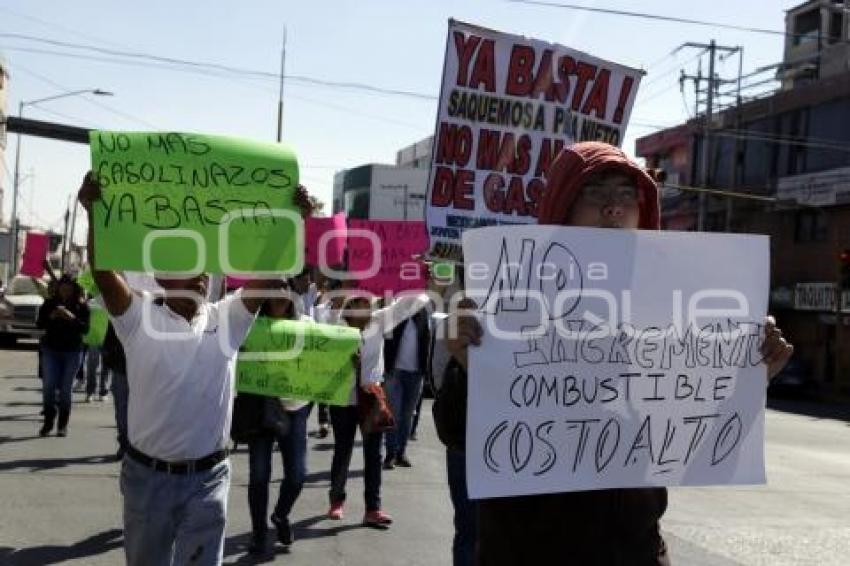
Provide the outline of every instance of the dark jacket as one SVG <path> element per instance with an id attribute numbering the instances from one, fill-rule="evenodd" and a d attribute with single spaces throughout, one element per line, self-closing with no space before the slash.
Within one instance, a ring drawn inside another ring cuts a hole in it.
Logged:
<path id="1" fill-rule="evenodd" d="M 48 349 L 69 352 L 83 349 L 82 337 L 89 331 L 89 309 L 85 304 L 78 302 L 63 305 L 55 298 L 49 298 L 42 305 L 38 313 L 37 322 L 38 328 L 46 330 L 41 344 Z M 51 318 L 51 314 L 61 305 L 75 315 L 75 320 L 66 320 L 62 318 Z"/>
<path id="2" fill-rule="evenodd" d="M 114 328 L 111 321 L 108 326 L 107 333 L 102 346 L 102 353 L 104 366 L 108 369 L 114 372 L 126 375 L 126 359 L 123 347 L 115 332 Z"/>
<path id="3" fill-rule="evenodd" d="M 290 417 L 284 409 L 279 398 L 241 392 L 235 397 L 231 429 L 231 439 L 235 442 L 249 442 L 260 436 L 284 436 L 289 433 L 290 423 Z"/>
<path id="4" fill-rule="evenodd" d="M 479 500 L 478 565 L 483 566 L 565 565 L 586 566 L 661 566 L 670 564 L 666 546 L 659 530 L 659 521 L 667 506 L 667 491 L 663 488 L 615 489 Z M 446 369 L 441 387 L 437 393 L 432 408 L 439 437 L 450 449 L 463 450 L 465 442 L 467 383 L 466 372 L 453 360 Z"/>
<path id="5" fill-rule="evenodd" d="M 403 334 L 405 329 L 408 324 L 416 324 L 418 343 L 418 371 L 424 373 L 426 370 L 428 361 L 428 353 L 431 340 L 431 336 L 429 324 L 429 314 L 428 309 L 424 308 L 418 311 L 409 319 L 397 325 L 390 336 L 385 339 L 384 350 L 384 362 L 385 370 L 388 374 L 394 370 Z"/>

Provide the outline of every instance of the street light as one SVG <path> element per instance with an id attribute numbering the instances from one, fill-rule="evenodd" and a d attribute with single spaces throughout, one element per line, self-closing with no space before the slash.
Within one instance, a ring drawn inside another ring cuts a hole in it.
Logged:
<path id="1" fill-rule="evenodd" d="M 13 183 L 12 211 L 11 218 L 10 257 L 11 275 L 15 274 L 17 270 L 18 226 L 17 209 L 17 204 L 20 179 L 19 172 L 21 145 L 21 134 L 17 133 L 17 139 Z M 100 96 L 113 96 L 112 92 L 99 89 L 82 89 L 63 93 L 39 99 L 27 101 L 19 100 L 18 111 L 18 118 L 21 119 L 24 107 L 58 99 L 85 94 L 92 94 Z"/>

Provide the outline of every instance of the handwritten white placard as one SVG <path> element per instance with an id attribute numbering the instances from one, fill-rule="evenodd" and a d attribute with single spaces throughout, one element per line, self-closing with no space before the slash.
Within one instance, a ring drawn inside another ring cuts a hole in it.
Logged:
<path id="1" fill-rule="evenodd" d="M 641 231 L 563 227 L 517 226 L 484 228 L 463 234 L 467 293 L 477 302 L 484 333 L 482 346 L 470 348 L 467 442 L 468 487 L 471 498 L 481 498 L 624 487 L 764 483 L 763 432 L 766 369 L 760 353 L 769 286 L 769 242 L 766 236 Z"/>

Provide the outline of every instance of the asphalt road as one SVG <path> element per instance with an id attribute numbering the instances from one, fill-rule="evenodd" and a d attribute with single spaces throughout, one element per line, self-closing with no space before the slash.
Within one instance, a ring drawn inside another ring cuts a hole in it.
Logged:
<path id="1" fill-rule="evenodd" d="M 767 413 L 767 454 L 769 485 L 750 488 L 671 489 L 670 507 L 662 524 L 676 565 L 695 566 L 762 565 L 847 565 L 850 559 L 850 411 L 792 403 Z M 39 438 L 40 382 L 35 375 L 36 356 L 32 344 L 0 352 L 0 552 L 0 565 L 51 564 L 101 565 L 123 563 L 118 464 L 111 460 L 116 448 L 112 403 L 84 404 L 82 394 L 76 393 L 68 438 Z M 414 467 L 384 473 L 383 497 L 385 507 L 397 520 L 388 532 L 362 528 L 362 460 L 356 450 L 350 479 L 348 512 L 342 522 L 325 521 L 332 442 L 310 438 L 308 483 L 292 514 L 297 541 L 286 555 L 281 549 L 268 562 L 313 566 L 334 565 L 442 565 L 451 563 L 452 510 L 445 481 L 444 455 L 427 412 L 420 428 L 420 439 L 409 448 Z M 230 494 L 225 564 L 251 564 L 246 549 L 250 531 L 247 502 L 247 455 L 242 448 L 233 458 L 234 479 Z M 280 460 L 275 461 L 275 478 L 280 478 Z"/>

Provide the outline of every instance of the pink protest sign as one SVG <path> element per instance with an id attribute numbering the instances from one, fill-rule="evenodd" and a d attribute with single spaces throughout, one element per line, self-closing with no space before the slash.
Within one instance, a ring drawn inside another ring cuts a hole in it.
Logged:
<path id="1" fill-rule="evenodd" d="M 347 232 L 345 213 L 338 213 L 331 217 L 319 218 L 308 218 L 305 223 L 306 263 L 311 266 L 325 267 L 338 265 L 342 263 L 346 244 Z M 324 258 L 320 251 L 320 243 L 324 248 Z M 324 260 L 321 266 L 319 260 Z"/>
<path id="2" fill-rule="evenodd" d="M 391 221 L 379 220 L 373 221 L 353 219 L 349 221 L 348 253 L 349 269 L 357 279 L 357 288 L 379 295 L 389 292 L 425 289 L 427 281 L 427 271 L 422 263 L 412 258 L 416 255 L 423 254 L 429 246 L 425 221 Z"/>
<path id="3" fill-rule="evenodd" d="M 47 234 L 36 232 L 27 232 L 25 241 L 25 245 L 20 274 L 35 277 L 41 277 L 44 273 L 44 269 L 43 264 L 47 256 L 49 245 L 49 238 Z"/>
<path id="4" fill-rule="evenodd" d="M 251 279 L 247 278 L 226 275 L 226 285 L 227 289 L 237 289 L 243 287 Z"/>

